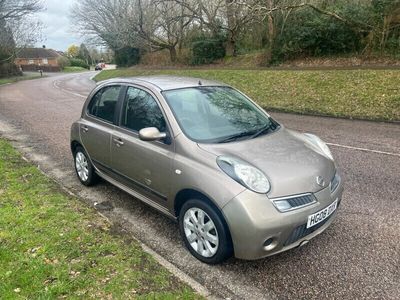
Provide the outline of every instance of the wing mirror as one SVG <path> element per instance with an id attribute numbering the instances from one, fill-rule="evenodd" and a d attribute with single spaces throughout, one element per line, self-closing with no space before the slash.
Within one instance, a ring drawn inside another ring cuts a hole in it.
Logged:
<path id="1" fill-rule="evenodd" d="M 144 128 L 139 131 L 139 138 L 144 141 L 154 141 L 166 138 L 167 136 L 168 135 L 164 132 L 161 133 L 156 127 L 146 127 L 148 128 Z"/>

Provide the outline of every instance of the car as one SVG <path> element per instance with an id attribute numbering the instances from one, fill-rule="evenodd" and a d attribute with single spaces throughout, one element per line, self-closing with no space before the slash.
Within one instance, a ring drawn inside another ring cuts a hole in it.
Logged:
<path id="1" fill-rule="evenodd" d="M 76 174 L 83 185 L 90 186 L 102 178 L 178 222 L 184 243 L 194 257 L 207 264 L 218 264 L 232 256 L 242 259 L 253 260 L 279 253 L 303 245 L 326 229 L 336 217 L 343 193 L 343 181 L 328 146 L 317 136 L 289 130 L 273 118 L 245 94 L 226 84 L 197 78 L 164 76 L 117 78 L 99 83 L 90 94 L 83 106 L 81 118 L 71 125 L 71 150 L 74 158 Z"/>
<path id="2" fill-rule="evenodd" d="M 95 67 L 95 71 L 101 71 L 103 68 L 101 64 L 97 64 Z"/>

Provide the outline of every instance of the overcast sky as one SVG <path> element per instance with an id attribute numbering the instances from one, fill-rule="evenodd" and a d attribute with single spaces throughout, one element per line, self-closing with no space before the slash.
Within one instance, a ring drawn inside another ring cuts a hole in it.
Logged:
<path id="1" fill-rule="evenodd" d="M 39 46 L 46 45 L 47 48 L 64 51 L 72 44 L 80 45 L 82 41 L 78 33 L 73 32 L 69 17 L 71 7 L 77 0 L 43 0 L 45 10 L 39 13 L 38 18 L 43 22 L 43 33 L 44 41 L 37 44 Z"/>

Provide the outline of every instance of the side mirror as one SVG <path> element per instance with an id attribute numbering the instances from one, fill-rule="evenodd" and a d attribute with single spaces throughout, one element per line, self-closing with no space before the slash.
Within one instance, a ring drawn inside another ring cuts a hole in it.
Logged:
<path id="1" fill-rule="evenodd" d="M 139 138 L 144 141 L 154 141 L 166 138 L 167 136 L 168 135 L 164 132 L 162 133 L 155 127 L 146 127 L 148 128 L 144 128 L 139 131 Z"/>

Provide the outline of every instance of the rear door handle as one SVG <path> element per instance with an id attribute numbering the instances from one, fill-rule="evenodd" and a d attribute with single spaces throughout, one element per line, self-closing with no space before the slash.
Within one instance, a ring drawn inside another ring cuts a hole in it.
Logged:
<path id="1" fill-rule="evenodd" d="M 115 143 L 117 147 L 119 147 L 123 145 L 124 145 L 124 143 L 121 138 L 113 138 L 113 140 Z"/>
<path id="2" fill-rule="evenodd" d="M 89 129 L 88 126 L 84 125 L 82 125 L 81 128 L 83 132 L 88 132 Z"/>

